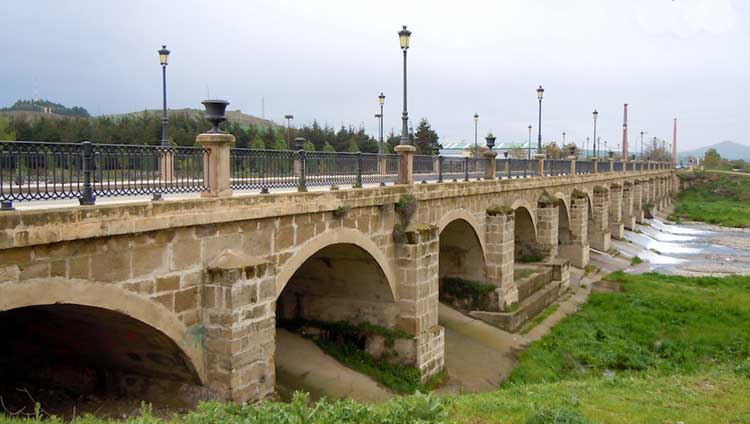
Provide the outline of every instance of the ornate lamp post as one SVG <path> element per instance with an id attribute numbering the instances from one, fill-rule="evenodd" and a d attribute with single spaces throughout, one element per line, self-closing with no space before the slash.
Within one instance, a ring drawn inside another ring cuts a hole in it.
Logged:
<path id="1" fill-rule="evenodd" d="M 163 81 L 163 114 L 162 121 L 161 142 L 161 146 L 169 146 L 168 133 L 168 116 L 167 111 L 166 88 L 166 69 L 168 62 L 168 58 L 170 51 L 166 49 L 166 45 L 162 45 L 162 49 L 158 50 L 160 61 L 162 67 Z"/>
<path id="2" fill-rule="evenodd" d="M 379 154 L 383 154 L 383 146 L 381 128 L 382 114 L 378 113 L 374 114 L 375 119 L 376 118 L 378 126 L 378 152 Z"/>
<path id="3" fill-rule="evenodd" d="M 587 159 L 589 156 L 589 143 L 590 139 L 588 136 L 586 139 L 585 150 Z"/>
<path id="4" fill-rule="evenodd" d="M 478 152 L 477 133 L 479 116 L 476 112 L 473 116 L 474 120 L 475 128 L 475 145 L 474 156 L 475 158 L 479 157 Z"/>
<path id="5" fill-rule="evenodd" d="M 597 138 L 596 133 L 597 127 L 598 111 L 595 109 L 593 112 L 594 131 L 593 138 L 593 152 L 595 157 L 598 157 L 597 144 Z"/>
<path id="6" fill-rule="evenodd" d="M 408 123 L 407 100 L 407 51 L 409 47 L 410 37 L 411 33 L 406 26 L 402 26 L 402 30 L 398 32 L 400 42 L 400 46 L 403 52 L 403 102 L 402 125 L 402 131 L 400 143 L 402 145 L 409 145 Z"/>
<path id="7" fill-rule="evenodd" d="M 537 90 L 537 95 L 539 103 L 538 128 L 538 142 L 537 153 L 540 154 L 542 153 L 542 145 L 541 124 L 542 102 L 544 90 L 542 86 L 540 85 Z"/>
<path id="8" fill-rule="evenodd" d="M 380 125 L 379 132 L 380 130 L 379 136 L 380 134 L 379 141 L 379 153 L 382 154 L 384 153 L 383 127 L 383 112 L 385 97 L 382 91 L 378 97 L 378 101 L 380 106 Z"/>
<path id="9" fill-rule="evenodd" d="M 566 144 L 566 132 L 563 132 L 562 134 L 563 146 L 562 146 L 563 148 Z"/>

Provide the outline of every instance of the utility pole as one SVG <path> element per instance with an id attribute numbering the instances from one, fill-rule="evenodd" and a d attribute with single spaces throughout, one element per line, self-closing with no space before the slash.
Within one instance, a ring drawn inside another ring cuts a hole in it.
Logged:
<path id="1" fill-rule="evenodd" d="M 672 161 L 673 165 L 677 165 L 677 118 L 674 118 L 673 125 L 673 132 L 672 153 Z"/>
<path id="2" fill-rule="evenodd" d="M 622 159 L 626 160 L 628 156 L 628 105 L 626 102 L 624 105 L 624 118 L 623 129 L 622 150 Z"/>

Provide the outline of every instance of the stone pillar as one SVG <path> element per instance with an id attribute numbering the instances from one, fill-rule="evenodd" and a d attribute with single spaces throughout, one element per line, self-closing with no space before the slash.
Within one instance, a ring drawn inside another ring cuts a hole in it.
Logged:
<path id="1" fill-rule="evenodd" d="M 413 156 L 416 149 L 414 146 L 408 145 L 397 145 L 394 149 L 397 154 L 401 155 L 399 167 L 399 175 L 398 184 L 412 185 L 414 181 L 413 176 Z"/>
<path id="2" fill-rule="evenodd" d="M 591 160 L 593 164 L 593 173 L 595 174 L 599 172 L 598 165 L 599 159 L 596 157 L 595 157 L 591 159 Z"/>
<path id="3" fill-rule="evenodd" d="M 576 175 L 576 161 L 577 157 L 575 156 L 570 156 L 569 155 L 568 160 L 570 160 L 570 168 L 569 175 L 573 176 Z"/>
<path id="4" fill-rule="evenodd" d="M 499 298 L 499 310 L 506 310 L 508 306 L 518 302 L 519 298 L 518 290 L 514 280 L 514 241 L 515 217 L 513 209 L 497 209 L 487 210 L 485 225 L 486 257 L 486 269 L 487 283 L 492 284 L 500 289 Z"/>
<path id="5" fill-rule="evenodd" d="M 558 229 L 559 219 L 558 204 L 559 200 L 546 194 L 544 194 L 538 203 L 537 212 L 537 226 L 536 233 L 537 247 L 541 254 L 545 255 L 545 260 L 549 260 L 557 256 L 558 244 Z"/>
<path id="6" fill-rule="evenodd" d="M 497 168 L 496 163 L 496 159 L 497 153 L 492 151 L 488 151 L 483 154 L 486 161 L 487 161 L 484 178 L 487 180 L 492 180 L 496 178 Z"/>
<path id="7" fill-rule="evenodd" d="M 559 256 L 570 261 L 571 264 L 579 268 L 584 268 L 589 262 L 589 248 L 587 223 L 588 215 L 588 201 L 585 194 L 576 190 L 572 193 L 569 214 L 569 221 L 570 237 L 567 243 L 560 244 L 559 249 Z"/>
<path id="8" fill-rule="evenodd" d="M 435 175 L 439 175 L 440 161 L 440 156 L 436 155 L 433 158 L 433 172 Z"/>
<path id="9" fill-rule="evenodd" d="M 656 179 L 652 179 L 649 183 L 650 192 L 649 197 L 649 198 L 651 205 L 650 216 L 646 216 L 649 218 L 653 218 L 653 214 L 656 210 L 657 200 L 657 181 Z"/>
<path id="10" fill-rule="evenodd" d="M 544 176 L 544 163 L 545 155 L 543 154 L 535 154 L 533 158 L 537 160 L 537 175 L 540 176 Z"/>
<path id="11" fill-rule="evenodd" d="M 633 184 L 629 182 L 625 182 L 622 189 L 622 219 L 624 227 L 629 230 L 634 230 L 635 228 L 636 217 L 634 211 Z"/>
<path id="12" fill-rule="evenodd" d="M 632 192 L 633 214 L 635 221 L 642 224 L 644 223 L 644 201 L 643 194 L 644 196 L 645 183 L 640 181 L 635 181 L 632 187 Z"/>
<path id="13" fill-rule="evenodd" d="M 434 226 L 424 226 L 407 234 L 407 242 L 396 244 L 396 250 L 398 277 L 399 311 L 398 328 L 414 336 L 416 347 L 416 366 L 420 371 L 423 382 L 441 371 L 444 365 L 444 328 L 438 325 L 438 309 L 439 247 L 438 228 Z"/>
<path id="14" fill-rule="evenodd" d="M 609 163 L 609 171 L 610 173 L 614 172 L 614 159 L 612 158 L 610 158 L 608 159 Z"/>
<path id="15" fill-rule="evenodd" d="M 511 167 L 510 160 L 505 160 L 504 163 L 504 175 L 505 175 L 509 178 L 511 178 Z"/>
<path id="16" fill-rule="evenodd" d="M 201 331 L 205 331 L 204 347 L 206 352 L 207 374 L 207 386 L 223 399 L 238 402 L 256 401 L 272 395 L 275 389 L 275 292 L 275 274 L 273 265 L 264 260 L 226 249 L 218 257 L 211 261 L 203 275 L 200 297 L 202 321 Z"/>
<path id="17" fill-rule="evenodd" d="M 591 219 L 589 221 L 589 242 L 591 247 L 603 252 L 608 252 L 610 245 L 610 235 L 608 223 L 609 205 L 609 191 L 604 187 L 598 186 L 594 188 L 592 203 Z"/>
<path id="18" fill-rule="evenodd" d="M 174 153 L 170 150 L 161 152 L 160 167 L 160 177 L 162 182 L 171 182 L 175 180 L 174 165 L 174 159 L 173 161 Z"/>
<path id="19" fill-rule="evenodd" d="M 623 239 L 624 235 L 624 228 L 622 208 L 623 198 L 623 188 L 618 184 L 614 184 L 610 187 L 609 210 L 609 218 L 608 216 L 610 234 L 612 238 L 619 240 Z"/>
<path id="20" fill-rule="evenodd" d="M 235 140 L 234 135 L 223 133 L 202 133 L 195 138 L 197 142 L 210 151 L 209 155 L 204 158 L 204 172 L 208 178 L 208 182 L 209 190 L 201 193 L 201 197 L 229 197 L 233 194 L 230 188 L 230 149 Z"/>

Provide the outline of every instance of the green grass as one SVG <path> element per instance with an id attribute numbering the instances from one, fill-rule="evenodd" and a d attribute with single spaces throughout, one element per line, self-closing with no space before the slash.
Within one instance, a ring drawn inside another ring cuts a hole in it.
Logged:
<path id="1" fill-rule="evenodd" d="M 528 269 L 523 269 L 525 270 L 521 270 L 514 273 L 514 280 L 517 281 L 524 279 L 536 273 L 536 271 Z"/>
<path id="2" fill-rule="evenodd" d="M 750 227 L 750 180 L 747 176 L 707 172 L 697 174 L 693 181 L 694 186 L 681 192 L 678 197 L 673 216 L 674 221 L 685 219 L 733 227 Z"/>
<path id="3" fill-rule="evenodd" d="M 631 260 L 631 265 L 637 265 L 643 263 L 643 260 L 638 256 L 634 256 Z"/>
<path id="4" fill-rule="evenodd" d="M 531 321 L 525 325 L 521 332 L 523 334 L 527 334 L 534 328 L 541 323 L 559 309 L 560 304 L 553 304 L 539 314 Z"/>
<path id="5" fill-rule="evenodd" d="M 592 264 L 587 264 L 584 268 L 584 274 L 582 275 L 586 276 L 590 274 L 594 274 L 598 272 L 600 268 Z"/>
<path id="6" fill-rule="evenodd" d="M 546 336 L 519 355 L 519 363 L 506 382 L 508 386 L 576 379 L 599 378 L 606 375 L 634 376 L 644 373 L 661 376 L 704 372 L 717 365 L 736 366 L 750 357 L 750 277 L 704 278 L 692 278 L 654 274 L 630 275 L 618 272 L 609 276 L 608 280 L 622 282 L 624 291 L 620 293 L 592 293 L 588 303 L 576 314 L 563 321 Z"/>

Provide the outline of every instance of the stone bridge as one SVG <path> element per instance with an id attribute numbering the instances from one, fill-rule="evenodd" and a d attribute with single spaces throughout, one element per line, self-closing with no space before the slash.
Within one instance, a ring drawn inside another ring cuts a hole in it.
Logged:
<path id="1" fill-rule="evenodd" d="M 495 285 L 499 311 L 507 310 L 520 300 L 514 276 L 514 264 L 521 256 L 538 255 L 547 260 L 585 267 L 591 248 L 607 252 L 611 238 L 617 238 L 655 210 L 666 206 L 678 186 L 672 169 L 650 170 L 432 184 L 412 184 L 344 190 L 242 196 L 6 212 L 0 213 L 0 323 L 6 343 L 0 358 L 0 373 L 47 355 L 114 375 L 160 377 L 200 387 L 208 397 L 244 401 L 266 397 L 275 390 L 275 338 L 277 322 L 300 317 L 311 320 L 371 323 L 409 334 L 395 345 L 397 361 L 417 367 L 425 380 L 442 369 L 444 361 L 444 331 L 438 323 L 439 277 L 453 276 Z"/>

